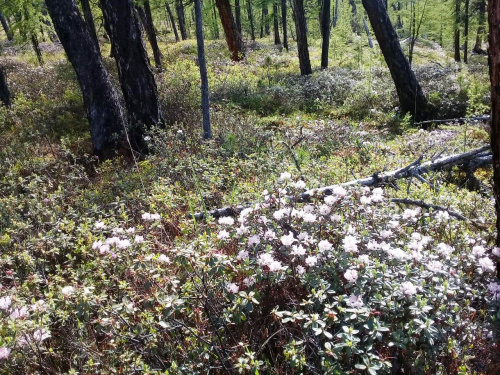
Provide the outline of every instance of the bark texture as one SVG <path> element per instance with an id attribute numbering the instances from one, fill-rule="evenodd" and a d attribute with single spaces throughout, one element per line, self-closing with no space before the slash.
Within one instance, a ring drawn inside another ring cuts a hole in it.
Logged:
<path id="1" fill-rule="evenodd" d="M 175 3 L 178 20 L 179 27 L 182 39 L 183 40 L 187 40 L 187 33 L 185 23 L 185 19 L 184 6 L 182 0 L 176 0 Z"/>
<path id="2" fill-rule="evenodd" d="M 13 41 L 14 38 L 7 21 L 2 13 L 0 11 L 0 21 L 9 41 Z"/>
<path id="3" fill-rule="evenodd" d="M 119 78 L 126 106 L 129 116 L 131 128 L 129 132 L 129 138 L 135 150 L 146 153 L 147 149 L 143 139 L 144 131 L 143 127 L 148 129 L 153 125 L 162 123 L 162 115 L 159 106 L 157 88 L 151 68 L 137 19 L 135 15 L 132 0 L 100 0 L 106 29 L 111 41 L 111 45 L 118 69 Z"/>
<path id="4" fill-rule="evenodd" d="M 46 4 L 56 32 L 75 71 L 80 85 L 90 127 L 94 153 L 102 159 L 106 159 L 114 156 L 117 149 L 121 148 L 121 142 L 124 125 L 124 120 L 117 94 L 113 87 L 109 76 L 104 66 L 99 52 L 91 36 L 74 0 L 46 0 Z"/>
<path id="5" fill-rule="evenodd" d="M 216 0 L 216 5 L 218 9 L 222 25 L 224 30 L 225 36 L 226 41 L 233 61 L 239 61 L 244 58 L 243 45 L 241 35 L 238 31 L 231 9 L 231 6 L 229 0 Z"/>
<path id="6" fill-rule="evenodd" d="M 489 43 L 489 66 L 491 85 L 491 146 L 493 154 L 493 170 L 494 174 L 493 179 L 494 184 L 493 188 L 495 200 L 496 222 L 497 235 L 496 240 L 496 245 L 500 247 L 500 0 L 488 0 Z M 500 263 L 497 261 L 497 277 L 500 277 Z"/>
<path id="7" fill-rule="evenodd" d="M 312 70 L 310 62 L 308 47 L 307 34 L 307 27 L 306 22 L 304 5 L 303 0 L 294 0 L 293 2 L 294 4 L 293 11 L 296 29 L 298 54 L 300 67 L 301 75 L 308 75 L 312 74 Z"/>
<path id="8" fill-rule="evenodd" d="M 99 45 L 99 43 L 96 30 L 94 21 L 89 0 L 80 0 L 81 5 L 86 24 L 90 34 L 95 43 L 96 43 L 98 50 L 100 50 Z"/>
<path id="9" fill-rule="evenodd" d="M 477 3 L 478 21 L 478 28 L 475 43 L 473 51 L 478 54 L 482 54 L 486 52 L 482 50 L 483 39 L 485 32 L 485 24 L 486 4 L 486 0 L 481 0 Z"/>
<path id="10" fill-rule="evenodd" d="M 330 10 L 331 4 L 330 0 L 323 0 L 322 19 L 321 27 L 322 31 L 322 43 L 321 66 L 322 69 L 326 69 L 328 66 L 328 58 L 330 35 Z"/>
<path id="11" fill-rule="evenodd" d="M 277 45 L 281 44 L 280 36 L 279 31 L 279 22 L 278 5 L 277 0 L 273 0 L 273 22 L 274 40 L 274 44 Z"/>
<path id="12" fill-rule="evenodd" d="M 251 40 L 254 41 L 255 41 L 256 37 L 255 36 L 255 27 L 253 14 L 253 10 L 251 0 L 246 0 L 247 4 L 247 14 L 250 25 L 251 36 Z"/>
<path id="13" fill-rule="evenodd" d="M 287 4 L 286 0 L 281 0 L 282 20 L 283 41 L 283 46 L 288 52 L 289 46 L 288 47 L 287 29 Z"/>
<path id="14" fill-rule="evenodd" d="M 413 117 L 414 121 L 421 121 L 426 120 L 429 115 L 427 101 L 406 57 L 403 52 L 396 32 L 392 25 L 384 4 L 382 0 L 363 0 L 362 2 L 369 18 L 377 40 L 389 69 L 396 88 L 400 104 L 400 108 L 403 113 L 410 113 Z"/>
<path id="15" fill-rule="evenodd" d="M 148 0 L 144 1 L 144 7 L 137 7 L 142 23 L 152 49 L 156 68 L 161 69 L 162 65 L 162 59 L 163 57 L 159 48 L 157 38 L 156 31 L 154 25 L 151 11 L 150 4 Z"/>
<path id="16" fill-rule="evenodd" d="M 175 37 L 176 42 L 179 42 L 179 36 L 175 22 L 175 19 L 171 10 L 170 6 L 168 2 L 165 2 L 166 9 L 170 20 Z"/>
<path id="17" fill-rule="evenodd" d="M 3 67 L 1 65 L 0 68 L 0 101 L 6 106 L 10 106 L 11 104 L 11 96 L 10 91 L 8 87 L 6 75 Z"/>
<path id="18" fill-rule="evenodd" d="M 461 61 L 460 50 L 460 4 L 461 0 L 455 0 L 455 15 L 454 36 L 454 55 L 455 61 L 459 62 Z"/>

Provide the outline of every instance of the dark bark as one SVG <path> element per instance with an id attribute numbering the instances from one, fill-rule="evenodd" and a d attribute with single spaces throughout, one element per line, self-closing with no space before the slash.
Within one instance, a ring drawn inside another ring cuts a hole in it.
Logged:
<path id="1" fill-rule="evenodd" d="M 172 27 L 175 37 L 176 42 L 180 41 L 179 40 L 179 36 L 175 22 L 175 20 L 173 14 L 169 5 L 167 1 L 165 3 L 166 8 Z"/>
<path id="2" fill-rule="evenodd" d="M 255 27 L 253 13 L 252 5 L 251 0 L 246 0 L 247 4 L 247 14 L 250 25 L 251 36 L 251 40 L 254 41 L 255 41 Z"/>
<path id="3" fill-rule="evenodd" d="M 13 34 L 11 31 L 7 21 L 2 13 L 0 11 L 0 23 L 2 24 L 2 28 L 3 28 L 9 41 L 13 41 Z"/>
<path id="4" fill-rule="evenodd" d="M 478 24 L 479 22 L 476 38 L 475 44 L 473 50 L 474 52 L 479 54 L 483 54 L 484 52 L 481 47 L 482 47 L 483 39 L 485 32 L 485 24 L 486 4 L 486 0 L 481 0 L 477 3 L 478 19 Z"/>
<path id="5" fill-rule="evenodd" d="M 40 45 L 36 34 L 33 30 L 33 32 L 31 32 L 31 36 L 30 38 L 33 49 L 37 57 L 38 63 L 39 61 L 40 66 L 44 66 L 44 62 L 42 52 L 40 48 Z"/>
<path id="6" fill-rule="evenodd" d="M 289 47 L 288 45 L 287 30 L 287 5 L 286 0 L 281 0 L 282 20 L 283 43 L 283 47 L 288 51 Z"/>
<path id="7" fill-rule="evenodd" d="M 306 22 L 304 5 L 303 0 L 294 0 L 294 4 L 293 11 L 296 31 L 297 37 L 297 43 L 299 62 L 300 67 L 301 75 L 307 75 L 312 74 L 312 71 L 309 56 L 307 36 L 307 27 Z"/>
<path id="8" fill-rule="evenodd" d="M 469 24 L 469 0 L 465 0 L 465 4 L 464 23 L 464 53 L 463 57 L 464 63 L 468 63 L 468 44 Z"/>
<path id="9" fill-rule="evenodd" d="M 273 0 L 273 16 L 274 36 L 274 44 L 277 45 L 281 44 L 280 36 L 279 31 L 279 22 L 278 5 L 277 0 Z"/>
<path id="10" fill-rule="evenodd" d="M 367 38 L 368 44 L 370 48 L 373 48 L 373 42 L 370 33 L 369 28 L 367 23 L 366 18 L 363 17 L 363 24 L 365 32 L 367 36 Z"/>
<path id="11" fill-rule="evenodd" d="M 493 154 L 493 189 L 495 200 L 496 224 L 497 235 L 496 240 L 496 246 L 500 248 L 500 0 L 488 0 L 489 43 L 489 67 L 491 86 L 491 146 Z M 497 277 L 500 277 L 500 263 L 497 259 Z"/>
<path id="12" fill-rule="evenodd" d="M 182 40 L 187 40 L 187 34 L 185 21 L 185 17 L 184 6 L 182 0 L 175 0 L 176 12 L 177 12 L 178 22 Z"/>
<path id="13" fill-rule="evenodd" d="M 356 4 L 354 0 L 349 0 L 352 10 L 352 19 L 351 24 L 352 32 L 357 34 L 359 35 L 360 34 L 360 30 L 358 13 Z"/>
<path id="14" fill-rule="evenodd" d="M 202 114 L 203 112 L 203 139 L 211 139 L 212 135 L 210 121 L 210 115 L 209 108 L 210 108 L 208 79 L 204 48 L 203 27 L 202 17 L 201 0 L 195 0 L 196 31 L 197 40 L 198 60 L 200 70 L 201 84 Z"/>
<path id="15" fill-rule="evenodd" d="M 363 0 L 362 2 L 369 18 L 377 40 L 389 69 L 396 88 L 400 104 L 401 113 L 410 113 L 415 121 L 421 121 L 427 119 L 429 114 L 427 101 L 419 84 L 403 52 L 396 32 L 392 25 L 389 17 L 382 0 Z"/>
<path id="16" fill-rule="evenodd" d="M 241 17 L 241 9 L 240 0 L 235 0 L 235 8 L 236 26 L 238 31 L 240 35 L 242 34 Z"/>
<path id="17" fill-rule="evenodd" d="M 46 4 L 55 29 L 68 58 L 76 72 L 77 78 L 81 89 L 90 127 L 94 153 L 102 159 L 106 159 L 114 156 L 116 151 L 124 145 L 121 143 L 124 126 L 124 120 L 118 97 L 111 83 L 110 77 L 104 66 L 99 52 L 91 36 L 74 0 L 46 0 Z"/>
<path id="18" fill-rule="evenodd" d="M 162 65 L 162 57 L 163 57 L 159 48 L 151 11 L 149 0 L 144 0 L 144 7 L 137 6 L 137 10 L 142 22 L 147 36 L 152 49 L 156 68 L 161 69 Z"/>
<path id="19" fill-rule="evenodd" d="M 328 66 L 329 41 L 330 39 L 330 9 L 331 5 L 330 0 L 323 0 L 322 18 L 322 22 L 321 26 L 322 30 L 322 44 L 321 67 L 322 69 L 326 69 Z"/>
<path id="20" fill-rule="evenodd" d="M 220 37 L 218 23 L 218 19 L 215 4 L 213 7 L 213 19 L 212 21 L 214 34 L 213 35 L 215 39 L 219 39 Z"/>
<path id="21" fill-rule="evenodd" d="M 99 43 L 96 30 L 89 0 L 80 0 L 81 5 L 86 24 L 90 34 L 95 43 L 96 43 L 98 50 L 100 50 Z"/>
<path id="22" fill-rule="evenodd" d="M 262 11 L 261 21 L 260 38 L 263 38 L 265 34 L 267 37 L 270 33 L 269 23 L 268 16 L 268 10 L 267 6 L 263 6 Z"/>
<path id="23" fill-rule="evenodd" d="M 336 0 L 334 10 L 332 22 L 332 26 L 333 28 L 336 27 L 338 20 L 338 16 L 339 0 Z"/>
<path id="24" fill-rule="evenodd" d="M 460 1 L 462 0 L 455 0 L 455 14 L 454 35 L 454 55 L 455 61 L 459 62 L 461 61 L 460 50 Z"/>
<path id="25" fill-rule="evenodd" d="M 9 89 L 5 72 L 3 67 L 1 65 L 0 67 L 0 101 L 6 106 L 10 106 L 11 104 L 11 94 Z"/>
<path id="26" fill-rule="evenodd" d="M 132 0 L 100 0 L 101 6 L 103 12 L 105 27 L 110 38 L 111 45 L 116 62 L 121 86 L 131 125 L 129 137 L 135 149 L 146 154 L 147 150 L 144 140 L 144 128 L 148 129 L 152 126 L 163 122 L 158 100 L 157 87 L 150 66 L 138 21 L 135 15 Z"/>
<path id="27" fill-rule="evenodd" d="M 241 36 L 237 29 L 235 21 L 231 10 L 231 6 L 229 0 L 215 0 L 219 13 L 224 30 L 226 41 L 233 61 L 239 61 L 244 58 L 243 47 Z"/>

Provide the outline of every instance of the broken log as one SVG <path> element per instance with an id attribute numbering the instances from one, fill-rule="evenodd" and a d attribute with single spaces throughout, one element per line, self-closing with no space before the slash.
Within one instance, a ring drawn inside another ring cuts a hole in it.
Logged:
<path id="1" fill-rule="evenodd" d="M 483 116 L 479 116 L 464 118 L 445 119 L 437 120 L 439 119 L 432 120 L 428 120 L 414 123 L 414 126 L 418 126 L 434 124 L 453 123 L 457 123 L 462 124 L 468 121 L 476 121 L 487 122 L 491 119 L 489 115 L 485 115 Z"/>

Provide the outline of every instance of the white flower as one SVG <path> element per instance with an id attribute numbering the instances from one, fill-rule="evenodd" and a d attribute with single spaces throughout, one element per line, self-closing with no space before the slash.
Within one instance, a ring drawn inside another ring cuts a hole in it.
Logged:
<path id="1" fill-rule="evenodd" d="M 417 232 L 413 232 L 411 235 L 411 238 L 417 241 L 420 241 L 422 238 L 421 234 Z"/>
<path id="2" fill-rule="evenodd" d="M 47 339 L 51 337 L 50 331 L 46 329 L 42 328 L 42 329 L 35 330 L 33 334 L 33 339 L 39 343 L 40 343 Z"/>
<path id="3" fill-rule="evenodd" d="M 491 259 L 487 257 L 483 257 L 485 258 L 480 258 L 478 262 L 479 265 L 483 271 L 484 272 L 494 272 L 496 267 L 495 266 L 495 265 Z"/>
<path id="4" fill-rule="evenodd" d="M 370 240 L 367 245 L 367 249 L 371 251 L 375 251 L 380 249 L 380 245 L 374 240 Z"/>
<path id="5" fill-rule="evenodd" d="M 365 254 L 366 255 L 361 255 L 358 257 L 358 261 L 363 264 L 368 264 L 369 262 L 369 256 Z"/>
<path id="6" fill-rule="evenodd" d="M 396 220 L 392 220 L 388 222 L 388 225 L 389 227 L 395 229 L 393 228 L 398 228 L 400 224 L 399 221 Z"/>
<path id="7" fill-rule="evenodd" d="M 248 246 L 256 245 L 260 244 L 260 236 L 258 235 L 254 235 L 249 237 L 247 242 Z"/>
<path id="8" fill-rule="evenodd" d="M 113 229 L 112 232 L 114 234 L 120 234 L 124 233 L 124 229 L 120 227 L 117 227 Z"/>
<path id="9" fill-rule="evenodd" d="M 423 256 L 421 252 L 414 250 L 416 251 L 412 251 L 411 255 L 412 259 L 413 259 L 417 262 L 420 262 L 422 260 Z"/>
<path id="10" fill-rule="evenodd" d="M 488 291 L 492 294 L 494 299 L 499 301 L 500 297 L 500 284 L 493 282 L 491 282 L 488 286 Z"/>
<path id="11" fill-rule="evenodd" d="M 359 308 L 364 306 L 364 304 L 361 296 L 351 295 L 347 301 L 346 302 L 347 305 L 353 308 Z"/>
<path id="12" fill-rule="evenodd" d="M 300 180 L 296 182 L 295 181 L 294 187 L 297 189 L 302 190 L 300 189 L 305 189 L 306 187 L 306 185 L 304 181 Z"/>
<path id="13" fill-rule="evenodd" d="M 106 228 L 105 224 L 101 221 L 97 222 L 94 225 L 95 228 L 98 229 L 104 229 Z"/>
<path id="14" fill-rule="evenodd" d="M 244 209 L 240 212 L 239 218 L 238 220 L 242 223 L 246 222 L 247 219 L 251 212 L 253 212 L 253 208 L 249 207 Z"/>
<path id="15" fill-rule="evenodd" d="M 31 305 L 30 307 L 32 311 L 44 312 L 44 311 L 48 310 L 48 305 L 42 298 Z"/>
<path id="16" fill-rule="evenodd" d="M 303 207 L 303 212 L 308 213 L 313 213 L 314 211 L 314 206 L 309 204 Z"/>
<path id="17" fill-rule="evenodd" d="M 447 258 L 455 251 L 454 247 L 448 245 L 444 243 L 439 243 L 437 246 L 437 253 L 446 258 Z"/>
<path id="18" fill-rule="evenodd" d="M 436 220 L 440 223 L 444 222 L 449 221 L 450 217 L 449 213 L 446 211 L 441 211 L 441 210 L 436 213 Z"/>
<path id="19" fill-rule="evenodd" d="M 331 210 L 330 206 L 324 204 L 320 206 L 319 209 L 320 214 L 325 216 L 330 214 Z"/>
<path id="20" fill-rule="evenodd" d="M 4 360 L 8 358 L 10 356 L 11 350 L 10 348 L 4 347 L 0 347 L 0 360 Z"/>
<path id="21" fill-rule="evenodd" d="M 498 247 L 496 247 L 492 249 L 492 254 L 496 256 L 500 257 L 500 248 Z"/>
<path id="22" fill-rule="evenodd" d="M 283 181 L 291 179 L 291 174 L 288 172 L 284 172 L 280 174 L 280 180 Z"/>
<path id="23" fill-rule="evenodd" d="M 358 249 L 357 245 L 358 241 L 355 237 L 351 235 L 347 235 L 343 240 L 343 244 L 344 250 L 346 252 L 358 253 Z"/>
<path id="24" fill-rule="evenodd" d="M 360 198 L 360 202 L 362 205 L 366 205 L 371 203 L 371 199 L 370 197 L 362 196 Z"/>
<path id="25" fill-rule="evenodd" d="M 160 254 L 157 259 L 158 262 L 162 263 L 166 263 L 166 264 L 170 263 L 170 261 L 169 257 L 164 254 Z"/>
<path id="26" fill-rule="evenodd" d="M 403 260 L 408 258 L 408 256 L 404 251 L 399 248 L 389 248 L 386 252 L 391 259 Z"/>
<path id="27" fill-rule="evenodd" d="M 339 186 L 334 186 L 332 190 L 332 194 L 342 198 L 344 198 L 347 193 L 347 192 L 343 187 Z"/>
<path id="28" fill-rule="evenodd" d="M 8 310 L 10 306 L 12 301 L 10 296 L 8 296 L 0 298 L 0 310 Z"/>
<path id="29" fill-rule="evenodd" d="M 249 252 L 244 250 L 241 250 L 238 254 L 236 258 L 237 260 L 241 261 L 245 260 L 249 258 Z"/>
<path id="30" fill-rule="evenodd" d="M 342 218 L 341 216 L 337 214 L 334 214 L 330 216 L 330 218 L 332 221 L 333 222 L 339 222 L 343 219 Z"/>
<path id="31" fill-rule="evenodd" d="M 305 255 L 306 251 L 306 249 L 301 245 L 293 245 L 292 248 L 292 250 L 290 254 L 296 256 L 301 256 Z"/>
<path id="32" fill-rule="evenodd" d="M 358 278 L 358 273 L 357 271 L 353 269 L 349 269 L 344 273 L 344 277 L 350 284 L 351 282 L 354 283 Z"/>
<path id="33" fill-rule="evenodd" d="M 136 235 L 134 239 L 134 242 L 138 244 L 143 243 L 144 241 L 144 237 L 140 235 Z"/>
<path id="34" fill-rule="evenodd" d="M 476 256 L 476 257 L 480 257 L 484 255 L 486 251 L 486 250 L 483 246 L 479 245 L 477 245 L 472 248 L 472 254 Z"/>
<path id="35" fill-rule="evenodd" d="M 249 233 L 249 228 L 247 227 L 242 224 L 241 226 L 236 229 L 236 235 L 238 238 L 244 235 Z"/>
<path id="36" fill-rule="evenodd" d="M 24 307 L 13 309 L 11 312 L 9 316 L 12 319 L 22 319 L 28 316 L 29 315 L 27 307 L 23 306 Z"/>
<path id="37" fill-rule="evenodd" d="M 161 215 L 156 213 L 154 214 L 149 213 L 145 213 L 143 214 L 142 215 L 142 219 L 148 221 L 152 221 L 159 220 L 161 219 Z"/>
<path id="38" fill-rule="evenodd" d="M 237 294 L 239 290 L 239 287 L 234 283 L 228 283 L 226 286 L 226 290 L 230 293 Z"/>
<path id="39" fill-rule="evenodd" d="M 406 296 L 411 296 L 416 294 L 417 293 L 417 289 L 415 285 L 408 281 L 406 282 L 401 283 L 401 292 Z"/>
<path id="40" fill-rule="evenodd" d="M 267 240 L 273 240 L 277 238 L 275 232 L 272 230 L 271 229 L 267 230 L 264 234 L 264 238 Z"/>
<path id="41" fill-rule="evenodd" d="M 104 243 L 111 246 L 116 245 L 122 240 L 118 237 L 114 236 L 114 237 L 107 238 Z"/>
<path id="42" fill-rule="evenodd" d="M 304 274 L 306 270 L 305 269 L 303 266 L 299 265 L 296 268 L 297 273 L 300 275 Z"/>
<path id="43" fill-rule="evenodd" d="M 407 209 L 403 212 L 402 217 L 402 218 L 406 220 L 415 219 L 420 213 L 420 209 L 416 208 L 418 209 Z"/>
<path id="44" fill-rule="evenodd" d="M 380 232 L 380 236 L 385 239 L 385 238 L 389 238 L 392 234 L 392 231 L 390 230 L 383 230 Z"/>
<path id="45" fill-rule="evenodd" d="M 315 223 L 317 216 L 311 213 L 305 213 L 303 216 L 303 218 L 304 222 L 309 223 Z"/>
<path id="46" fill-rule="evenodd" d="M 131 246 L 131 242 L 127 239 L 122 239 L 124 240 L 120 240 L 117 244 L 117 248 L 122 249 L 123 249 L 127 248 Z"/>
<path id="47" fill-rule="evenodd" d="M 261 267 L 265 266 L 269 266 L 274 260 L 271 253 L 262 253 L 257 257 L 257 261 L 258 263 Z"/>
<path id="48" fill-rule="evenodd" d="M 441 262 L 437 261 L 430 261 L 429 263 L 428 261 L 427 267 L 430 271 L 434 272 L 439 271 L 443 268 L 443 264 Z"/>
<path id="49" fill-rule="evenodd" d="M 305 259 L 305 263 L 310 267 L 316 265 L 318 260 L 316 256 L 309 256 Z"/>
<path id="50" fill-rule="evenodd" d="M 294 237 L 292 231 L 291 233 L 290 231 L 288 236 L 284 235 L 280 238 L 281 241 L 284 246 L 291 246 L 292 244 L 292 243 L 296 241 Z"/>
<path id="51" fill-rule="evenodd" d="M 280 209 L 282 210 L 275 211 L 273 214 L 274 219 L 278 221 L 282 219 L 285 215 L 287 211 L 284 209 Z"/>
<path id="52" fill-rule="evenodd" d="M 286 268 L 287 267 L 283 267 L 279 261 L 273 260 L 269 265 L 269 270 L 272 272 L 276 272 L 281 270 L 285 270 Z"/>
<path id="53" fill-rule="evenodd" d="M 324 197 L 324 203 L 330 206 L 333 206 L 337 200 L 337 198 L 332 195 L 331 195 Z"/>
<path id="54" fill-rule="evenodd" d="M 250 277 L 245 278 L 243 281 L 244 284 L 248 287 L 249 287 L 255 284 L 256 280 L 253 276 L 248 276 Z"/>
<path id="55" fill-rule="evenodd" d="M 102 255 L 107 253 L 110 252 L 110 245 L 106 244 L 103 244 L 99 249 L 99 253 Z"/>
<path id="56" fill-rule="evenodd" d="M 228 216 L 224 217 L 220 217 L 218 221 L 219 224 L 222 225 L 226 225 L 230 226 L 234 224 L 234 219 L 232 217 Z"/>
<path id="57" fill-rule="evenodd" d="M 67 296 L 66 297 L 71 295 L 75 292 L 75 288 L 72 286 L 66 286 L 61 289 L 61 294 L 62 292 L 63 296 Z"/>
<path id="58" fill-rule="evenodd" d="M 126 229 L 126 233 L 129 234 L 134 234 L 135 232 L 135 228 L 133 227 L 129 227 L 131 228 Z"/>
<path id="59" fill-rule="evenodd" d="M 374 190 L 373 188 L 371 200 L 374 202 L 382 202 L 384 197 L 383 196 L 383 189 L 381 188 L 375 188 Z"/>
<path id="60" fill-rule="evenodd" d="M 327 240 L 323 240 L 318 243 L 318 248 L 319 252 L 323 252 L 330 251 L 333 247 L 333 245 Z"/>
<path id="61" fill-rule="evenodd" d="M 230 236 L 229 232 L 226 231 L 226 230 L 222 230 L 218 233 L 217 238 L 221 240 L 225 240 L 229 238 Z"/>
<path id="62" fill-rule="evenodd" d="M 95 241 L 92 245 L 92 249 L 95 250 L 99 248 L 103 245 L 103 243 L 100 239 L 99 241 Z"/>

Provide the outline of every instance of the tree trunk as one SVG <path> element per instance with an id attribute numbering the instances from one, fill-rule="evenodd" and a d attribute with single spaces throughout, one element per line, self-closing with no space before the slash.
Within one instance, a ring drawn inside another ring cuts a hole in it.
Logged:
<path id="1" fill-rule="evenodd" d="M 6 20 L 4 16 L 0 11 L 0 23 L 1 23 L 4 30 L 9 41 L 13 41 L 13 35 Z"/>
<path id="2" fill-rule="evenodd" d="M 469 24 L 469 0 L 465 0 L 465 4 L 464 25 L 464 53 L 463 57 L 464 63 L 468 63 L 468 44 Z"/>
<path id="3" fill-rule="evenodd" d="M 181 34 L 182 40 L 187 40 L 187 34 L 185 22 L 185 17 L 184 8 L 182 0 L 175 0 L 175 3 L 178 20 L 180 32 Z"/>
<path id="4" fill-rule="evenodd" d="M 235 0 L 235 7 L 236 25 L 237 29 L 240 35 L 242 34 L 241 17 L 241 11 L 240 0 Z"/>
<path id="5" fill-rule="evenodd" d="M 116 151 L 125 145 L 121 142 L 124 126 L 124 119 L 119 103 L 118 96 L 111 83 L 110 77 L 104 66 L 99 52 L 78 9 L 75 0 L 45 0 L 47 7 L 57 34 L 72 65 L 76 72 L 77 78 L 81 89 L 90 127 L 94 153 L 102 159 L 106 159 L 114 156 Z"/>
<path id="6" fill-rule="evenodd" d="M 283 46 L 288 52 L 289 46 L 288 47 L 287 29 L 287 6 L 286 1 L 288 0 L 281 0 L 282 20 L 283 41 Z"/>
<path id="7" fill-rule="evenodd" d="M 333 17 L 332 22 L 332 27 L 335 28 L 337 24 L 338 20 L 338 16 L 339 0 L 336 0 L 335 5 Z"/>
<path id="8" fill-rule="evenodd" d="M 218 40 L 220 37 L 219 29 L 218 24 L 218 19 L 215 4 L 212 9 L 213 11 L 212 15 L 213 14 L 212 20 L 214 35 L 213 33 L 214 39 Z"/>
<path id="9" fill-rule="evenodd" d="M 175 22 L 175 19 L 172 12 L 170 7 L 168 3 L 168 1 L 166 1 L 165 4 L 168 15 L 170 20 L 175 37 L 176 42 L 179 42 L 179 37 L 177 29 Z"/>
<path id="10" fill-rule="evenodd" d="M 496 246 L 500 248 L 500 0 L 488 0 L 489 41 L 489 67 L 491 86 L 491 146 L 493 154 L 493 170 L 494 174 L 493 179 L 494 184 L 493 188 L 495 200 L 496 222 L 497 237 L 496 238 Z M 497 277 L 500 277 L 500 263 L 497 259 Z"/>
<path id="11" fill-rule="evenodd" d="M 476 38 L 475 44 L 473 50 L 475 53 L 479 54 L 483 54 L 484 52 L 482 49 L 483 37 L 485 33 L 485 29 L 484 25 L 485 25 L 486 4 L 486 0 L 480 0 L 478 4 L 478 24 L 479 22 Z"/>
<path id="12" fill-rule="evenodd" d="M 1 65 L 0 68 L 0 101 L 6 106 L 10 106 L 11 104 L 11 94 L 9 89 L 8 86 L 6 75 L 3 67 Z"/>
<path id="13" fill-rule="evenodd" d="M 201 84 L 202 114 L 203 112 L 203 139 L 211 139 L 212 137 L 209 107 L 210 109 L 209 92 L 209 88 L 207 70 L 205 58 L 202 17 L 201 0 L 195 0 L 196 35 L 197 39 L 198 61 L 200 70 Z"/>
<path id="14" fill-rule="evenodd" d="M 399 99 L 401 111 L 403 113 L 411 113 L 415 121 L 421 121 L 426 119 L 428 115 L 428 106 L 427 101 L 417 80 L 401 48 L 396 31 L 393 27 L 382 0 L 362 0 L 363 5 L 368 15 L 377 40 L 389 69 L 395 85 Z"/>
<path id="15" fill-rule="evenodd" d="M 312 71 L 309 56 L 307 36 L 307 27 L 306 22 L 304 5 L 303 0 L 294 0 L 294 4 L 293 11 L 297 37 L 297 43 L 299 62 L 300 67 L 301 75 L 308 75 L 312 74 Z"/>
<path id="16" fill-rule="evenodd" d="M 460 52 L 460 1 L 462 0 L 455 0 L 455 14 L 454 35 L 454 55 L 455 61 L 459 62 L 461 61 Z"/>
<path id="17" fill-rule="evenodd" d="M 255 41 L 255 29 L 253 13 L 252 7 L 251 0 L 246 0 L 247 2 L 247 11 L 248 19 L 250 24 L 251 36 L 251 40 L 254 41 Z"/>
<path id="18" fill-rule="evenodd" d="M 279 31 L 279 24 L 278 5 L 277 0 L 273 0 L 273 16 L 274 36 L 274 44 L 277 45 L 281 44 L 280 36 Z"/>
<path id="19" fill-rule="evenodd" d="M 231 6 L 229 0 L 215 0 L 219 13 L 225 34 L 226 41 L 233 61 L 239 61 L 244 58 L 243 47 L 241 36 L 237 29 L 231 9 Z"/>
<path id="20" fill-rule="evenodd" d="M 89 32 L 92 38 L 95 42 L 99 51 L 100 51 L 99 43 L 96 30 L 89 0 L 80 0 L 81 5 L 86 24 L 89 30 Z"/>
<path id="21" fill-rule="evenodd" d="M 144 7 L 136 6 L 138 12 L 144 27 L 147 36 L 152 49 L 156 68 L 161 69 L 162 65 L 162 57 L 163 57 L 159 48 L 158 43 L 151 12 L 149 0 L 144 0 Z"/>
<path id="22" fill-rule="evenodd" d="M 36 34 L 33 30 L 31 33 L 31 38 L 30 36 L 32 46 L 35 53 L 37 57 L 38 63 L 39 61 L 40 66 L 44 66 L 44 62 L 42 52 L 40 48 L 40 45 Z"/>
<path id="23" fill-rule="evenodd" d="M 129 136 L 134 148 L 146 154 L 147 150 L 144 140 L 144 127 L 149 130 L 152 125 L 161 124 L 163 121 L 158 99 L 157 87 L 150 66 L 138 21 L 135 15 L 132 0 L 100 0 L 106 29 L 111 41 L 111 45 L 116 62 L 122 90 L 130 121 L 131 128 Z"/>
<path id="24" fill-rule="evenodd" d="M 262 9 L 261 23 L 260 36 L 261 40 L 264 36 L 264 35 L 268 36 L 270 33 L 269 26 L 268 13 L 268 9 L 266 4 Z"/>
<path id="25" fill-rule="evenodd" d="M 322 22 L 321 26 L 322 30 L 322 45 L 321 64 L 321 68 L 324 69 L 328 68 L 329 38 L 330 40 L 330 9 L 331 5 L 330 0 L 323 0 L 322 18 Z"/>

